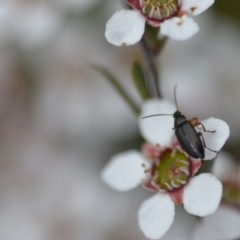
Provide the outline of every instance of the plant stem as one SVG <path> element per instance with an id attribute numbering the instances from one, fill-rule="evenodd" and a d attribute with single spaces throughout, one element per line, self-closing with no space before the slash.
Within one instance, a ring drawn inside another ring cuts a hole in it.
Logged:
<path id="1" fill-rule="evenodd" d="M 141 47 L 143 56 L 145 62 L 146 68 L 146 75 L 147 83 L 146 83 L 148 87 L 152 98 L 161 98 L 161 95 L 159 89 L 158 78 L 158 74 L 157 67 L 155 62 L 155 58 L 154 54 L 149 47 L 145 39 L 143 37 L 140 42 Z M 129 9 L 131 9 L 131 6 L 127 4 L 125 0 L 120 1 L 122 2 L 123 6 Z"/>
<path id="2" fill-rule="evenodd" d="M 147 78 L 148 82 L 147 84 L 149 88 L 152 98 L 161 98 L 161 95 L 159 90 L 158 79 L 158 73 L 157 69 L 154 55 L 148 45 L 144 38 L 142 38 L 140 42 L 141 47 L 145 62 L 147 70 Z"/>

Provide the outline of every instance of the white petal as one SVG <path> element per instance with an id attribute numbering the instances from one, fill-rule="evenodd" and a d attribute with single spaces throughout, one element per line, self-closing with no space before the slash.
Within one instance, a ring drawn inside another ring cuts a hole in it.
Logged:
<path id="1" fill-rule="evenodd" d="M 210 239 L 236 239 L 240 238 L 240 212 L 234 208 L 229 206 L 221 205 L 216 211 L 216 212 L 211 215 L 204 218 L 202 223 L 203 225 L 204 230 L 207 231 L 212 238 Z"/>
<path id="2" fill-rule="evenodd" d="M 139 152 L 134 150 L 133 150 L 118 154 L 112 157 L 109 163 L 106 165 L 101 174 L 101 180 L 114 189 L 118 191 L 127 191 L 132 189 L 136 187 L 141 183 L 141 179 L 145 177 L 144 169 L 141 164 L 143 164 L 147 165 L 148 163 L 147 162 Z"/>
<path id="3" fill-rule="evenodd" d="M 213 175 L 208 173 L 204 173 L 197 176 L 191 179 L 188 185 L 185 187 L 183 195 L 183 203 L 186 210 L 188 212 L 194 215 L 200 216 L 201 217 L 206 216 L 215 212 L 220 202 L 222 195 L 222 185 L 220 181 Z"/>
<path id="4" fill-rule="evenodd" d="M 193 215 L 187 213 L 183 207 L 184 206 L 180 205 L 175 207 L 175 215 L 173 224 L 171 226 L 170 230 L 166 232 L 166 234 L 160 239 L 163 240 L 194 240 L 189 236 L 193 234 L 192 233 L 194 226 L 199 222 L 197 218 Z M 203 240 L 207 240 L 205 239 L 200 239 Z"/>
<path id="5" fill-rule="evenodd" d="M 198 32 L 199 31 L 199 27 L 197 23 L 191 18 L 190 18 L 185 15 L 183 17 L 179 18 L 180 17 L 175 17 L 168 20 L 165 20 L 161 25 L 161 29 L 160 33 L 169 37 L 176 40 L 184 40 L 188 39 Z"/>
<path id="6" fill-rule="evenodd" d="M 176 111 L 176 107 L 173 104 L 166 100 L 159 100 L 153 99 L 155 100 L 151 100 L 144 102 L 139 120 L 139 124 L 140 132 L 147 142 L 154 144 L 159 144 L 162 146 L 170 146 L 173 139 L 174 134 L 174 130 L 172 130 L 174 123 L 173 116 L 160 116 L 143 119 L 141 118 L 149 115 L 158 114 L 172 114 Z"/>
<path id="7" fill-rule="evenodd" d="M 227 177 L 229 177 L 230 171 L 236 167 L 236 165 L 233 159 L 228 153 L 221 151 L 217 156 L 217 157 L 214 162 L 213 169 L 212 167 L 212 172 L 216 177 L 222 181 L 226 180 Z M 240 168 L 239 171 L 240 173 Z"/>
<path id="8" fill-rule="evenodd" d="M 182 0 L 181 3 L 182 1 L 181 11 L 185 11 L 194 15 L 197 15 L 201 13 L 210 7 L 214 2 L 214 0 Z"/>
<path id="9" fill-rule="evenodd" d="M 167 194 L 161 194 L 159 193 L 144 201 L 141 206 L 138 213 L 138 217 L 139 225 L 141 229 L 147 238 L 154 239 L 158 239 L 160 238 L 167 232 L 174 220 L 175 211 L 174 204 L 169 195 Z"/>
<path id="10" fill-rule="evenodd" d="M 210 118 L 200 122 L 204 125 L 204 126 L 206 130 L 211 131 L 216 130 L 216 132 L 214 133 L 202 132 L 205 142 L 207 147 L 211 149 L 211 150 L 218 151 L 222 148 L 228 138 L 230 134 L 230 130 L 228 125 L 227 124 L 227 123 L 220 119 L 214 118 Z M 216 153 L 209 150 L 205 148 L 205 156 L 204 160 L 206 160 L 213 159 L 216 155 Z"/>
<path id="11" fill-rule="evenodd" d="M 131 45 L 137 43 L 141 39 L 144 32 L 145 26 L 145 19 L 141 14 L 140 12 L 133 10 L 123 10 L 116 12 L 108 21 L 106 25 L 105 36 L 108 41 L 113 44 L 117 46 L 126 46 Z"/>

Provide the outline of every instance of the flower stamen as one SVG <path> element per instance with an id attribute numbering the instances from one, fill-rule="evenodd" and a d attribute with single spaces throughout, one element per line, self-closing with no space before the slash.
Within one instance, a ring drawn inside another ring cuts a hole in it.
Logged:
<path id="1" fill-rule="evenodd" d="M 178 188 L 182 185 L 180 184 L 175 184 L 173 179 L 172 181 L 171 179 L 171 183 L 174 188 Z M 177 182 L 177 181 L 176 180 L 176 182 Z"/>
<path id="2" fill-rule="evenodd" d="M 185 153 L 182 153 L 175 148 L 173 149 L 168 148 L 162 152 L 160 158 L 156 160 L 155 161 L 152 167 L 152 169 L 150 169 L 150 175 L 152 175 L 152 178 L 151 183 L 154 188 L 158 189 L 156 190 L 161 189 L 165 191 L 174 191 L 174 190 L 179 188 L 186 184 L 189 178 L 191 169 L 190 159 L 183 154 Z"/>
<path id="3" fill-rule="evenodd" d="M 189 162 L 188 161 L 180 160 L 179 158 L 179 162 L 180 162 L 188 166 L 189 166 Z"/>
<path id="4" fill-rule="evenodd" d="M 190 174 L 190 173 L 188 169 L 184 167 L 182 167 L 178 169 L 182 172 L 184 172 L 188 177 Z"/>
<path id="5" fill-rule="evenodd" d="M 158 20 L 163 20 L 173 16 L 176 15 L 179 10 L 179 4 L 178 0 L 139 0 L 139 3 L 143 13 L 144 14 L 148 16 L 150 18 Z"/>
<path id="6" fill-rule="evenodd" d="M 162 181 L 163 184 L 167 186 L 168 190 L 172 191 L 173 189 L 173 187 L 168 183 L 164 181 Z"/>

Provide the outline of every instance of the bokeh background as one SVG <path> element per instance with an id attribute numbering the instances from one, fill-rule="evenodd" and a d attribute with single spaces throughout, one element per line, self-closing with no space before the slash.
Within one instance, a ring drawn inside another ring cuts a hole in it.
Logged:
<path id="1" fill-rule="evenodd" d="M 123 7 L 119 0 L 0 0 L 0 197 L 0 240 L 142 240 L 146 239 L 140 231 L 137 222 L 137 211 L 141 202 L 151 194 L 141 188 L 125 193 L 118 193 L 104 185 L 100 179 L 100 171 L 113 154 L 141 146 L 142 140 L 138 132 L 137 119 L 126 104 L 104 78 L 91 68 L 91 64 L 100 64 L 107 67 L 120 79 L 123 86 L 140 106 L 141 101 L 131 80 L 130 65 L 136 59 L 142 60 L 139 46 L 120 48 L 110 45 L 104 38 L 105 23 L 115 11 Z M 217 0 L 214 6 L 208 11 L 195 18 L 201 28 L 200 32 L 188 41 L 180 42 L 169 40 L 158 63 L 161 77 L 160 86 L 164 97 L 173 100 L 173 84 L 178 83 L 178 100 L 180 108 L 187 116 L 202 119 L 212 116 L 224 119 L 231 126 L 231 136 L 225 147 L 237 160 L 240 152 L 240 46 L 240 28 L 239 0 Z M 182 239 L 189 240 L 197 220 L 178 207 L 175 221 L 173 226 L 163 239 L 168 240 Z"/>

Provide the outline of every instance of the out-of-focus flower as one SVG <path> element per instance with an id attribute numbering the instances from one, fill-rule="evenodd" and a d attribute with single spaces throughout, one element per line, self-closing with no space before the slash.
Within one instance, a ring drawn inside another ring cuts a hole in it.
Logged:
<path id="1" fill-rule="evenodd" d="M 154 146 L 147 143 L 144 147 L 142 153 L 134 150 L 123 153 L 113 156 L 102 172 L 102 180 L 117 191 L 126 191 L 136 187 L 142 182 L 143 187 L 158 193 L 145 201 L 141 206 L 139 210 L 138 216 L 140 228 L 148 238 L 157 239 L 163 236 L 170 227 L 174 219 L 174 203 L 179 204 L 183 203 L 187 212 L 199 216 L 205 216 L 214 212 L 218 208 L 222 193 L 222 184 L 211 174 L 203 174 L 193 177 L 201 165 L 201 160 L 191 158 L 184 153 L 174 148 L 173 133 L 172 129 L 173 123 L 173 118 L 165 116 L 161 118 L 152 118 L 151 122 L 140 119 L 144 116 L 156 113 L 170 113 L 174 111 L 175 106 L 164 100 L 150 100 L 143 105 L 142 112 L 139 120 L 139 124 L 142 135 L 150 144 L 159 144 L 159 146 Z M 216 131 L 216 135 L 203 133 L 206 142 L 213 144 L 210 146 L 218 151 L 222 147 L 229 135 L 229 129 L 226 123 L 218 119 L 211 118 L 204 121 L 204 125 L 208 129 L 214 128 Z M 216 155 L 209 155 L 206 151 L 206 159 L 212 158 Z"/>
<path id="2" fill-rule="evenodd" d="M 211 6 L 214 2 L 214 0 L 167 0 L 169 1 L 161 0 L 127 0 L 128 4 L 132 6 L 135 10 L 121 10 L 116 12 L 107 22 L 105 34 L 107 40 L 111 43 L 117 46 L 125 46 L 135 44 L 142 38 L 146 22 L 154 27 L 160 27 L 159 34 L 164 35 L 177 40 L 185 40 L 191 37 L 199 31 L 198 25 L 191 17 L 201 13 Z"/>
<path id="3" fill-rule="evenodd" d="M 213 169 L 213 173 L 222 181 L 223 187 L 223 191 L 222 202 L 216 212 L 211 215 L 204 218 L 202 220 L 197 226 L 194 232 L 194 240 L 211 239 L 209 240 L 230 239 L 236 239 L 240 238 L 240 230 L 239 226 L 240 220 L 240 166 L 235 164 L 231 156 L 226 153 L 220 153 L 215 162 Z"/>
<path id="4" fill-rule="evenodd" d="M 67 0 L 69 1 L 61 0 L 52 0 L 52 2 L 61 7 L 67 10 L 84 12 L 89 10 L 95 6 L 95 5 L 100 4 L 98 3 L 102 1 L 100 0 Z"/>
<path id="5" fill-rule="evenodd" d="M 98 173 L 98 169 L 93 169 L 89 162 L 97 158 L 99 152 L 98 148 L 91 157 L 86 147 L 57 147 L 57 144 L 48 138 L 45 138 L 41 132 L 34 130 L 30 122 L 25 121 L 23 126 L 20 120 L 17 125 L 11 121 L 7 121 L 1 137 L 1 160 L 0 179 L 1 199 L 0 209 L 1 213 L 0 218 L 0 239 L 5 240 L 17 240 L 21 239 L 30 240 L 40 240 L 44 239 L 59 240 L 80 240 L 78 239 L 91 240 L 95 239 L 102 240 L 106 240 L 112 229 L 117 229 L 121 224 L 129 213 L 129 208 L 134 205 L 137 199 L 132 199 L 128 197 L 115 195 L 101 183 Z M 94 231 L 92 231 L 92 222 L 97 222 Z M 17 118 L 17 114 L 15 113 L 14 117 Z"/>
<path id="6" fill-rule="evenodd" d="M 37 47 L 41 46 L 50 40 L 51 40 L 54 35 L 61 25 L 62 19 L 60 15 L 57 11 L 50 7 L 48 3 L 32 2 L 20 3 L 16 1 L 5 1 L 0 4 L 0 20 L 1 18 L 0 27 L 1 35 L 5 34 L 4 39 L 16 43 L 25 48 L 30 48 Z"/>
<path id="7" fill-rule="evenodd" d="M 45 49 L 40 51 L 36 58 L 40 62 L 38 66 L 40 69 L 38 91 L 40 92 L 35 95 L 34 116 L 38 126 L 45 134 L 55 136 L 63 136 L 69 140 L 80 138 L 87 142 L 91 145 L 90 149 L 102 148 L 107 143 L 102 140 L 102 136 L 98 138 L 102 133 L 108 140 L 117 136 L 125 139 L 127 133 L 133 134 L 137 132 L 136 119 L 129 108 L 109 85 L 104 81 L 106 80 L 90 67 L 90 63 L 100 63 L 107 66 L 115 71 L 116 76 L 121 76 L 122 84 L 127 87 L 129 83 L 129 73 L 125 70 L 131 63 L 131 58 L 136 52 L 125 49 L 119 53 L 121 57 L 115 58 L 117 49 L 113 47 L 112 51 L 108 51 L 110 45 L 103 39 L 99 38 L 99 33 L 88 29 L 98 28 L 93 24 L 86 28 L 87 21 L 75 22 L 67 28 L 63 29 L 53 45 L 47 46 Z M 135 100 L 140 102 L 135 89 L 129 89 L 129 92 Z M 104 27 L 104 21 L 101 25 Z M 114 109 L 118 109 L 117 113 Z M 94 43 L 98 41 L 97 45 Z"/>
<path id="8" fill-rule="evenodd" d="M 232 207 L 227 205 L 221 204 L 215 213 L 204 218 L 194 231 L 194 234 L 193 239 L 196 240 L 201 240 L 205 239 L 210 240 L 229 239 L 238 239 L 240 236 L 240 230 L 239 226 L 240 218 L 240 212 L 235 209 Z"/>

